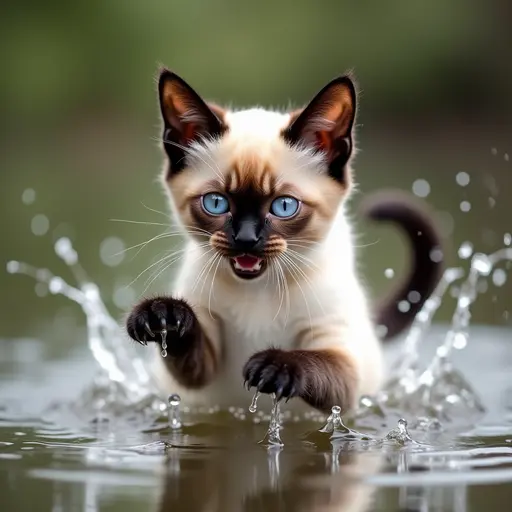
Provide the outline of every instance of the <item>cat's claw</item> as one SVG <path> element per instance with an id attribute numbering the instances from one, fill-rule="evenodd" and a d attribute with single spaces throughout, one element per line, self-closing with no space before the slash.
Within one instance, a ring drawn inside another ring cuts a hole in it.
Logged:
<path id="1" fill-rule="evenodd" d="M 155 337 L 154 333 L 152 331 L 148 322 L 147 320 L 144 324 L 145 329 L 148 334 L 152 337 Z M 165 324 L 165 319 L 163 319 L 163 320 Z"/>
<path id="2" fill-rule="evenodd" d="M 259 392 L 267 394 L 275 394 L 277 399 L 285 398 L 287 401 L 291 398 L 302 395 L 305 391 L 305 375 L 296 358 L 289 352 L 277 349 L 270 349 L 255 354 L 248 360 L 243 369 L 244 384 L 248 389 L 255 387 Z"/>
<path id="3" fill-rule="evenodd" d="M 147 342 L 144 338 L 142 341 L 135 330 L 134 332 L 135 337 L 135 341 L 136 341 L 143 346 L 147 346 Z"/>
<path id="4" fill-rule="evenodd" d="M 196 319 L 192 310 L 184 301 L 168 297 L 162 297 L 158 298 L 145 300 L 136 305 L 129 316 L 126 323 L 127 331 L 130 337 L 139 343 L 144 346 L 151 342 L 161 343 L 165 340 L 171 344 L 183 338 L 188 331 L 193 328 Z M 174 334 L 168 338 L 166 337 L 170 332 Z"/>

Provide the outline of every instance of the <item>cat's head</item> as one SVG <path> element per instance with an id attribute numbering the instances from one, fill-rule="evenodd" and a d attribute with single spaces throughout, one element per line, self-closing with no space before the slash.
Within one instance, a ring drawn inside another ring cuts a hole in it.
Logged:
<path id="1" fill-rule="evenodd" d="M 354 152 L 353 132 L 356 109 L 356 89 L 349 75 L 338 77 L 325 86 L 304 109 L 288 113 L 279 113 L 258 108 L 233 112 L 205 102 L 182 78 L 167 70 L 162 70 L 159 80 L 159 99 L 164 126 L 163 143 L 167 158 L 164 177 L 178 216 L 191 236 L 228 260 L 233 275 L 240 279 L 254 279 L 260 277 L 273 262 L 294 260 L 324 239 L 351 185 L 350 160 Z"/>

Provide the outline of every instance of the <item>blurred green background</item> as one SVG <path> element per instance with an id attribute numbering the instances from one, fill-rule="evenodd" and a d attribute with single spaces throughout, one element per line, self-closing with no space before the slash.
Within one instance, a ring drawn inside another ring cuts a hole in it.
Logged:
<path id="1" fill-rule="evenodd" d="M 354 207 L 364 194 L 383 188 L 418 189 L 435 211 L 445 232 L 449 263 L 457 263 L 457 247 L 468 239 L 478 251 L 490 252 L 502 246 L 504 234 L 512 231 L 510 192 L 512 183 L 512 58 L 512 4 L 507 0 L 389 0 L 385 2 L 305 1 L 260 2 L 131 0 L 33 1 L 3 3 L 0 21 L 2 56 L 1 104 L 2 122 L 0 188 L 2 195 L 1 263 L 16 259 L 49 268 L 69 279 L 69 272 L 53 253 L 53 242 L 62 235 L 70 236 L 90 277 L 99 284 L 113 313 L 120 314 L 145 291 L 146 273 L 129 290 L 125 286 L 176 242 L 173 238 L 152 242 L 135 257 L 135 250 L 114 258 L 108 255 L 144 241 L 166 230 L 165 226 L 113 222 L 111 218 L 166 224 L 166 217 L 148 208 L 166 212 L 165 198 L 156 179 L 161 165 L 161 153 L 154 138 L 160 136 L 154 77 L 161 63 L 181 74 L 203 96 L 222 104 L 284 107 L 302 105 L 336 74 L 353 68 L 362 90 L 358 132 L 360 153 L 355 164 L 360 193 L 354 198 Z M 46 291 L 27 278 L 0 273 L 0 337 L 35 336 L 54 341 L 54 346 L 74 346 L 83 335 L 81 311 L 61 297 L 40 298 Z M 375 296 L 385 293 L 407 264 L 407 250 L 396 230 L 359 223 L 362 265 L 366 280 Z M 474 309 L 474 321 L 496 324 L 509 322 L 512 283 L 497 286 L 491 282 Z M 172 268 L 150 286 L 152 292 L 167 290 Z M 439 319 L 449 320 L 454 300 L 446 301 Z M 395 268 L 395 279 L 385 278 L 385 268 Z"/>

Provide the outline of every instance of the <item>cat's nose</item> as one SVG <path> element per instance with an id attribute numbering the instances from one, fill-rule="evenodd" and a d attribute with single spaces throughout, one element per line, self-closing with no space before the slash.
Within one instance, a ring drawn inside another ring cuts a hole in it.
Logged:
<path id="1" fill-rule="evenodd" d="M 247 220 L 241 222 L 238 230 L 233 237 L 235 248 L 242 251 L 249 251 L 255 249 L 261 241 L 262 237 L 256 231 L 257 227 L 255 222 Z"/>

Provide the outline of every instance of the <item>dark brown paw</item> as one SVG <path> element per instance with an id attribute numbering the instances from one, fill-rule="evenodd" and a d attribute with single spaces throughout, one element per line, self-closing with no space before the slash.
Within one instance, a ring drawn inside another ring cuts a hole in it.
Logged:
<path id="1" fill-rule="evenodd" d="M 175 340 L 185 337 L 194 327 L 196 320 L 195 315 L 190 307 L 183 301 L 168 297 L 159 297 L 154 299 L 147 299 L 135 306 L 128 318 L 126 324 L 127 331 L 130 337 L 141 344 L 145 345 L 149 342 L 156 342 L 160 343 L 162 340 L 162 333 L 165 332 L 166 341 L 170 344 Z"/>
<path id="2" fill-rule="evenodd" d="M 304 394 L 306 383 L 305 375 L 300 365 L 300 358 L 292 351 L 285 351 L 277 349 L 269 349 L 255 354 L 248 360 L 243 369 L 243 375 L 247 388 L 256 387 L 258 391 L 268 394 L 275 394 L 278 399 L 283 398 L 289 399 Z"/>

